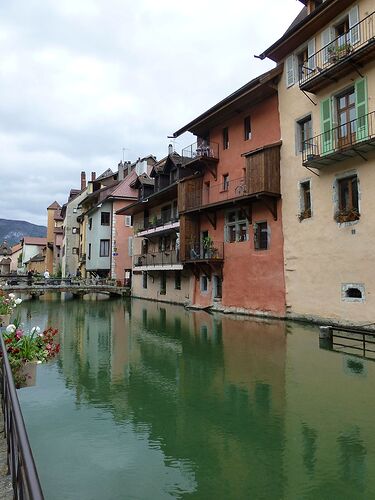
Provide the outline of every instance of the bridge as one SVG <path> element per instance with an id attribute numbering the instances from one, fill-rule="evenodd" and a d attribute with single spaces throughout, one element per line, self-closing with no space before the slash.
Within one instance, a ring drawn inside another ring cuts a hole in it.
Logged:
<path id="1" fill-rule="evenodd" d="M 115 280 L 95 278 L 36 278 L 34 277 L 30 279 L 26 276 L 14 275 L 8 276 L 0 276 L 0 284 L 1 290 L 8 292 L 29 294 L 32 298 L 36 298 L 47 292 L 68 292 L 77 297 L 81 297 L 87 294 L 94 293 L 105 294 L 114 297 L 119 297 L 130 296 L 130 288 L 125 286 Z"/>

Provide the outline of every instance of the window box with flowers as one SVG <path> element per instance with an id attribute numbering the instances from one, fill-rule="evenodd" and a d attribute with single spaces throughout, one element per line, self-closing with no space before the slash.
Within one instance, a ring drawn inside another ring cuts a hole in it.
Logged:
<path id="1" fill-rule="evenodd" d="M 353 209 L 349 209 L 337 210 L 334 216 L 335 221 L 339 223 L 352 222 L 356 221 L 360 219 L 360 214 L 356 208 L 351 208 Z"/>

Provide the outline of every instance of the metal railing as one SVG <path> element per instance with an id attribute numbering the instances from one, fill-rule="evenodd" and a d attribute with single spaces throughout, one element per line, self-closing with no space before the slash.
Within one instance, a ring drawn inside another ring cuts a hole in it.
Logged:
<path id="1" fill-rule="evenodd" d="M 161 218 L 159 219 L 149 221 L 147 224 L 141 224 L 137 225 L 134 229 L 136 234 L 140 232 L 141 232 L 154 229 L 163 228 L 174 223 L 179 222 L 179 218 L 178 216 L 174 216 L 166 219 Z"/>
<path id="2" fill-rule="evenodd" d="M 372 112 L 329 130 L 304 142 L 302 146 L 302 150 L 303 163 L 308 163 L 330 154 L 339 152 L 366 141 L 375 139 L 375 112 Z"/>
<path id="3" fill-rule="evenodd" d="M 0 371 L 0 377 L 2 405 L 4 417 L 4 424 L 5 434 L 7 441 L 8 465 L 8 471 L 11 477 L 15 500 L 43 500 L 43 495 L 38 475 L 33 457 L 24 422 L 6 350 L 3 337 L 0 331 L 1 368 Z"/>
<path id="4" fill-rule="evenodd" d="M 203 141 L 203 140 L 194 143 L 186 147 L 182 151 L 182 163 L 185 164 L 191 162 L 189 161 L 197 160 L 201 158 L 211 158 L 217 160 L 219 159 L 219 144 L 207 140 Z"/>
<path id="5" fill-rule="evenodd" d="M 11 288 L 17 291 L 17 288 L 32 287 L 36 289 L 39 287 L 49 287 L 53 288 L 94 286 L 92 285 L 101 286 L 116 286 L 116 280 L 109 278 L 101 278 L 97 277 L 87 278 L 74 277 L 66 278 L 57 278 L 51 277 L 46 279 L 42 277 L 35 278 L 35 277 L 30 278 L 26 276 L 13 276 L 9 277 L 3 276 L 0 279 L 0 284 L 4 289 Z"/>
<path id="6" fill-rule="evenodd" d="M 214 184 L 210 184 L 208 188 L 204 183 L 202 191 L 203 192 L 193 191 L 186 193 L 186 198 L 185 202 L 186 206 L 186 210 L 203 207 L 207 205 L 221 202 L 247 196 L 248 192 L 245 176 L 231 180 L 225 179 Z"/>
<path id="7" fill-rule="evenodd" d="M 145 266 L 167 266 L 172 265 L 181 264 L 179 256 L 179 252 L 176 250 L 165 250 L 167 251 L 155 252 L 150 252 L 146 254 L 138 255 L 134 255 L 134 264 L 136 267 Z"/>
<path id="8" fill-rule="evenodd" d="M 374 11 L 361 21 L 349 29 L 347 33 L 339 36 L 332 41 L 327 45 L 309 57 L 299 68 L 299 82 L 301 87 L 324 71 L 334 66 L 342 60 L 354 53 L 371 41 L 374 41 L 375 31 L 374 20 Z"/>
<path id="9" fill-rule="evenodd" d="M 224 256 L 224 242 L 212 241 L 205 245 L 202 241 L 196 241 L 186 245 L 184 250 L 185 256 L 185 261 L 212 261 L 223 260 Z"/>

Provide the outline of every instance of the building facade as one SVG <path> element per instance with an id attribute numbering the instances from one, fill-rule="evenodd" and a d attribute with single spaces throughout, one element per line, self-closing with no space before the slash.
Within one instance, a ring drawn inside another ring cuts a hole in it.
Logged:
<path id="1" fill-rule="evenodd" d="M 182 151 L 183 165 L 190 167 L 195 174 L 180 181 L 178 188 L 178 207 L 180 215 L 181 261 L 192 277 L 190 301 L 194 306 L 282 317 L 285 313 L 285 289 L 283 263 L 283 246 L 280 181 L 280 131 L 278 109 L 277 85 L 281 72 L 279 67 L 254 79 L 175 133 L 176 137 L 187 131 L 197 135 L 197 142 Z"/>
<path id="2" fill-rule="evenodd" d="M 373 251 L 374 232 L 373 225 L 374 201 L 372 190 L 375 180 L 375 37 L 375 20 L 374 3 L 370 0 L 351 1 L 345 0 L 328 0 L 324 2 L 302 1 L 305 7 L 285 35 L 262 54 L 284 67 L 278 90 L 282 140 L 281 157 L 281 188 L 283 195 L 283 217 L 287 311 L 289 316 L 323 320 L 330 319 L 334 322 L 369 323 L 375 321 L 375 271 Z"/>

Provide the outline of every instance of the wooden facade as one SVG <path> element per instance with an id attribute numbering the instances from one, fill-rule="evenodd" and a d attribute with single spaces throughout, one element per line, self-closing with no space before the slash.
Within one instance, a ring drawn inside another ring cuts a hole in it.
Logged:
<path id="1" fill-rule="evenodd" d="M 245 155 L 246 159 L 246 186 L 248 195 L 252 195 L 260 193 L 270 193 L 278 195 L 280 194 L 280 144 L 279 144 L 257 150 Z"/>

